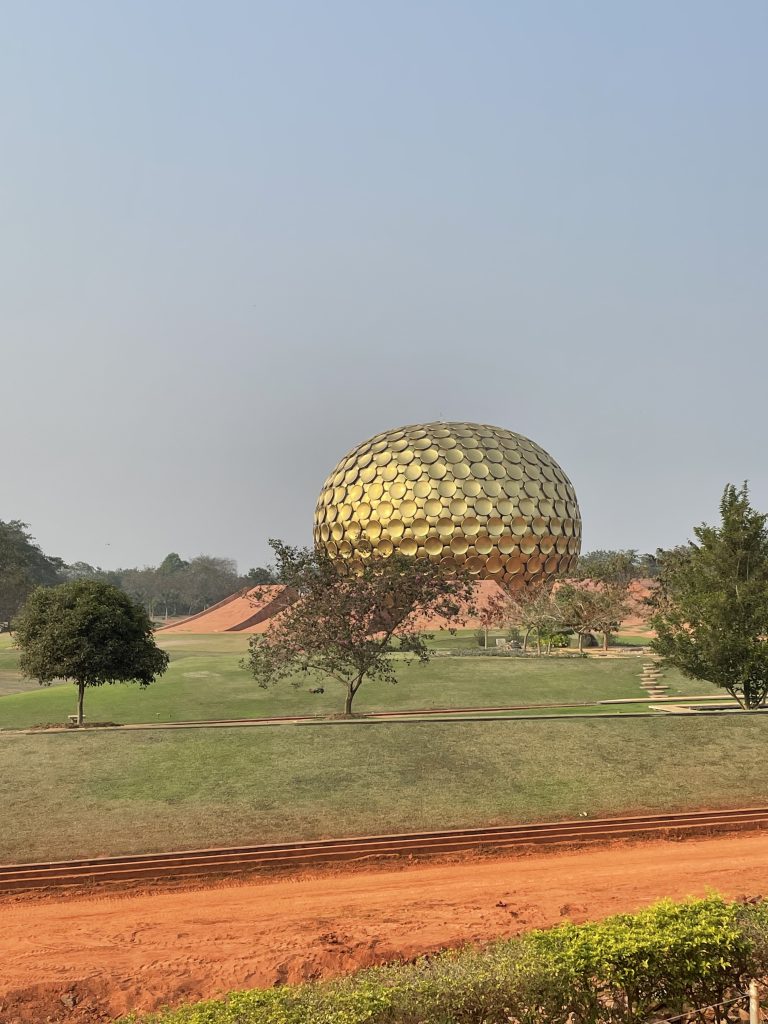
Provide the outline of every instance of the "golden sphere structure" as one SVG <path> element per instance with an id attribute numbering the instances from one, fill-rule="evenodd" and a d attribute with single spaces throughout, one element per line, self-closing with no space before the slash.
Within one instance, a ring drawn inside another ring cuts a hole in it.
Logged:
<path id="1" fill-rule="evenodd" d="M 390 556 L 394 551 L 439 562 L 449 573 L 461 565 L 478 579 L 493 579 L 512 591 L 567 571 L 576 563 L 581 544 L 581 518 L 573 486 L 554 458 L 528 438 L 499 427 L 461 422 L 437 422 L 397 428 L 374 436 L 345 455 L 325 481 L 315 509 L 314 539 L 331 557 L 345 560 L 352 567 L 369 558 Z"/>

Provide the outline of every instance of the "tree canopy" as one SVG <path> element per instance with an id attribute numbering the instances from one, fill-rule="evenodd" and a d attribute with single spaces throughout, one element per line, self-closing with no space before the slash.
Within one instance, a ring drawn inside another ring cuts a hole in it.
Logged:
<path id="1" fill-rule="evenodd" d="M 437 563 L 394 554 L 390 558 L 367 561 L 357 572 L 345 572 L 322 551 L 292 547 L 275 540 L 269 541 L 275 553 L 277 578 L 296 596 L 293 604 L 273 621 L 266 633 L 252 636 L 245 664 L 264 688 L 288 678 L 298 685 L 297 679 L 312 673 L 332 681 L 344 688 L 344 714 L 351 714 L 354 697 L 366 679 L 393 683 L 397 681 L 395 651 L 425 663 L 429 658 L 428 636 L 417 631 L 414 614 L 443 616 L 449 623 L 459 624 L 462 610 L 472 602 L 472 582 L 461 572 L 449 577 Z"/>
<path id="2" fill-rule="evenodd" d="M 15 641 L 20 650 L 20 667 L 25 674 L 46 685 L 59 678 L 73 681 L 78 686 L 78 725 L 83 723 L 83 698 L 86 687 L 119 682 L 133 682 L 144 688 L 165 671 L 169 660 L 168 654 L 156 646 L 149 617 L 144 608 L 114 586 L 93 580 L 79 580 L 53 587 L 35 589 L 15 622 Z"/>
<path id="3" fill-rule="evenodd" d="M 6 522 L 0 521 L 0 624 L 10 623 L 29 595 L 38 586 L 50 586 L 60 581 L 60 575 L 64 565 L 63 560 L 45 555 L 28 531 L 28 524 L 15 520 Z"/>
<path id="4" fill-rule="evenodd" d="M 709 681 L 725 689 L 745 708 L 752 709 L 764 704 L 768 689 L 768 517 L 751 507 L 746 483 L 740 489 L 730 484 L 725 488 L 720 504 L 720 525 L 714 526 L 702 525 L 693 529 L 696 541 L 662 555 L 658 590 L 653 597 L 654 611 L 651 622 L 658 635 L 651 645 L 668 662 L 690 677 Z"/>

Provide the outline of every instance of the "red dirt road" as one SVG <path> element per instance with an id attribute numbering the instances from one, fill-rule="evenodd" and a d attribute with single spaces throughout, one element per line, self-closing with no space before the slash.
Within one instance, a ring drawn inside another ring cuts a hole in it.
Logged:
<path id="1" fill-rule="evenodd" d="M 17 898 L 0 901 L 0 1020 L 3 1024 L 106 1021 L 132 1009 L 140 1010 L 211 996 L 230 990 L 326 976 L 467 941 L 481 941 L 569 919 L 579 921 L 632 910 L 666 896 L 680 898 L 714 889 L 733 899 L 768 891 L 768 835 L 743 834 L 725 838 L 655 841 L 453 863 L 416 864 L 404 869 L 354 870 L 175 891 L 149 891 L 94 897 Z"/>

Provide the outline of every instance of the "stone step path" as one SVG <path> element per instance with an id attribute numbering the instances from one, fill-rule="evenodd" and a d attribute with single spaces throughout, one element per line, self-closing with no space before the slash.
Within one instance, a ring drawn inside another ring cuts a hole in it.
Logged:
<path id="1" fill-rule="evenodd" d="M 640 686 L 647 691 L 649 698 L 656 698 L 664 696 L 669 687 L 668 685 L 660 681 L 663 676 L 663 672 L 657 663 L 653 662 L 646 662 L 643 666 L 640 678 Z"/>

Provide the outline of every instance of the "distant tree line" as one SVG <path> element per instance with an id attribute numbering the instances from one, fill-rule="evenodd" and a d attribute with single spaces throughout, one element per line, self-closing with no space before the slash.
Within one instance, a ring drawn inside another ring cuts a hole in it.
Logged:
<path id="1" fill-rule="evenodd" d="M 151 617 L 165 617 L 194 614 L 214 604 L 240 589 L 274 582 L 274 572 L 268 567 L 251 568 L 245 575 L 238 574 L 236 563 L 231 559 L 202 554 L 186 561 L 176 552 L 169 553 L 159 565 L 108 570 L 80 561 L 68 564 L 60 558 L 46 555 L 31 535 L 27 524 L 14 520 L 5 522 L 0 520 L 0 628 L 12 621 L 34 589 L 83 580 L 92 580 L 114 585 L 143 606 Z"/>

